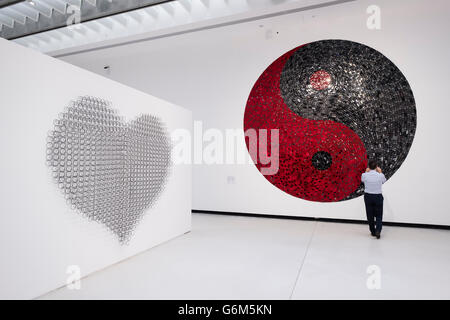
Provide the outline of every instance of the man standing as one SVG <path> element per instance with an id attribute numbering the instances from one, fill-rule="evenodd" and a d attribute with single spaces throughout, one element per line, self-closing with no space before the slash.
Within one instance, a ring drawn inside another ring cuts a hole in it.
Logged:
<path id="1" fill-rule="evenodd" d="M 380 239 L 380 235 L 382 227 L 383 206 L 382 185 L 386 180 L 386 179 L 382 171 L 378 166 L 376 160 L 371 160 L 365 173 L 362 173 L 361 180 L 364 184 L 365 188 L 364 198 L 367 218 L 371 235 L 377 237 L 375 238 Z"/>

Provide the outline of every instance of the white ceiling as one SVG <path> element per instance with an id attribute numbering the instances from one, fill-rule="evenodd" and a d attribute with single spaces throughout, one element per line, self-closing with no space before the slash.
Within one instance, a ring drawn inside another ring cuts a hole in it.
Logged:
<path id="1" fill-rule="evenodd" d="M 326 0 L 178 0 L 169 2 L 85 22 L 27 36 L 13 40 L 22 45 L 52 55 L 62 55 L 74 52 L 131 41 L 163 36 L 167 34 L 185 32 L 192 29 L 204 28 L 231 23 L 242 20 L 252 20 L 275 14 L 311 8 L 325 5 L 355 0 L 340 0 L 336 1 Z"/>

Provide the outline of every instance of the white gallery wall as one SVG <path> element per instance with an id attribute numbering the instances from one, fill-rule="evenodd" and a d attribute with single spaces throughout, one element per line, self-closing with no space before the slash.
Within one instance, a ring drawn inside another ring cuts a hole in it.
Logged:
<path id="1" fill-rule="evenodd" d="M 431 224 L 450 225 L 450 207 L 447 200 L 449 171 L 444 169 L 449 156 L 448 141 L 450 136 L 447 123 L 449 118 L 448 95 L 450 60 L 450 45 L 448 39 L 450 2 L 443 0 L 430 1 L 424 0 L 360 0 L 253 21 L 246 22 L 154 40 L 65 55 L 58 58 L 100 74 L 105 74 L 104 65 L 110 66 L 108 77 L 192 110 L 194 120 L 202 121 L 204 130 L 209 128 L 228 129 L 242 129 L 245 105 L 252 86 L 268 65 L 285 52 L 301 44 L 324 39 L 341 39 L 355 41 L 372 47 L 393 61 L 406 77 L 414 93 L 417 110 L 417 131 L 408 156 L 401 167 L 384 186 L 386 221 Z M 296 198 L 279 190 L 265 179 L 253 165 L 218 165 L 194 164 L 193 169 L 193 209 L 281 215 L 351 219 L 365 219 L 364 206 L 362 197 L 337 203 L 318 203 Z M 367 7 L 375 4 L 380 8 L 381 29 L 369 29 L 366 24 L 369 17 Z M 240 141 L 239 148 L 246 149 L 244 141 Z"/>
<path id="2" fill-rule="evenodd" d="M 192 117 L 190 111 L 87 71 L 5 40 L 0 39 L 0 71 L 1 114 L 0 121 L 1 171 L 0 192 L 0 299 L 33 298 L 64 285 L 69 277 L 75 277 L 78 271 L 83 276 L 111 265 L 189 231 L 191 227 L 191 165 L 172 165 L 164 190 L 156 201 L 145 213 L 128 244 L 120 244 L 116 236 L 100 223 L 89 221 L 69 206 L 57 184 L 53 182 L 50 168 L 46 164 L 46 141 L 48 132 L 53 129 L 54 120 L 63 112 L 70 101 L 86 95 L 109 100 L 116 111 L 128 121 L 142 114 L 157 116 L 166 125 L 168 134 L 179 128 L 191 130 Z"/>

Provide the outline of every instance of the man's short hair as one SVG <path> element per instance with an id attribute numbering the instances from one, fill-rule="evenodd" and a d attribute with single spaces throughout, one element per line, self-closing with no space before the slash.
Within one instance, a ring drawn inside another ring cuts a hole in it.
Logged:
<path id="1" fill-rule="evenodd" d="M 378 165 L 376 160 L 370 160 L 368 164 L 369 169 L 373 170 L 377 168 Z"/>

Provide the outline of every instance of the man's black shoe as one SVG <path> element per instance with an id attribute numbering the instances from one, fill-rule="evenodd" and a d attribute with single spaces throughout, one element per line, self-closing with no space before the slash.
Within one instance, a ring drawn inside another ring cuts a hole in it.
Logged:
<path id="1" fill-rule="evenodd" d="M 376 236 L 375 232 L 371 232 L 371 236 L 376 237 Z"/>
<path id="2" fill-rule="evenodd" d="M 377 239 L 380 239 L 380 233 L 376 233 L 376 235 L 375 235 Z"/>

